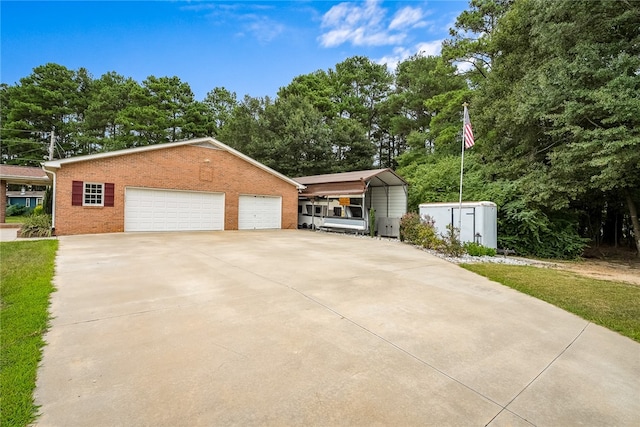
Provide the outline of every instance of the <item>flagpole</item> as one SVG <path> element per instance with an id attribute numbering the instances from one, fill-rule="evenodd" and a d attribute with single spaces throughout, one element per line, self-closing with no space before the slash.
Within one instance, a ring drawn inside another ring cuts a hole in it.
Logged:
<path id="1" fill-rule="evenodd" d="M 459 197 L 459 216 L 458 227 L 459 235 L 461 235 L 462 210 L 462 198 L 463 176 L 464 164 L 465 142 L 465 128 L 464 117 L 463 120 L 463 126 L 461 150 L 461 163 L 460 174 Z M 462 104 L 465 111 L 467 110 L 468 104 L 466 102 Z M 463 118 L 464 116 L 464 110 L 463 112 Z"/>

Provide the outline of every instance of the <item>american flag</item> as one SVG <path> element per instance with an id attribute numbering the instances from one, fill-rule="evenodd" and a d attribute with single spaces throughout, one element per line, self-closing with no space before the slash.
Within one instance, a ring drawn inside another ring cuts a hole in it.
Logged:
<path id="1" fill-rule="evenodd" d="M 466 105 L 464 107 L 464 122 L 463 131 L 465 147 L 466 149 L 471 148 L 474 144 L 474 138 L 471 124 L 468 111 Z"/>

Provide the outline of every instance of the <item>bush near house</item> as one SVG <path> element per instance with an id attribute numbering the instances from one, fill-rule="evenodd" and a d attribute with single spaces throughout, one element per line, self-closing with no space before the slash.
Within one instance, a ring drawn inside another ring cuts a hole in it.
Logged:
<path id="1" fill-rule="evenodd" d="M 51 215 L 41 214 L 39 215 L 33 215 L 26 217 L 22 222 L 22 227 L 20 233 L 20 237 L 51 237 Z"/>
<path id="2" fill-rule="evenodd" d="M 6 209 L 6 215 L 7 217 L 16 216 L 21 216 L 30 213 L 31 209 L 25 206 L 19 205 L 8 205 Z"/>
<path id="3" fill-rule="evenodd" d="M 417 213 L 407 213 L 401 218 L 400 225 L 400 237 L 401 241 L 406 241 L 415 245 L 430 249 L 435 249 L 443 244 L 438 236 L 435 227 L 435 222 L 428 216 L 421 218 Z"/>
<path id="4" fill-rule="evenodd" d="M 474 242 L 467 242 L 463 245 L 466 253 L 472 256 L 496 256 L 496 250 L 492 248 L 486 247 Z"/>
<path id="5" fill-rule="evenodd" d="M 495 256 L 496 252 L 494 249 L 486 247 L 476 243 L 468 242 L 463 245 L 459 238 L 459 230 L 449 224 L 446 234 L 438 236 L 435 226 L 435 222 L 431 217 L 427 216 L 421 217 L 415 213 L 407 213 L 401 218 L 400 225 L 400 240 L 428 249 L 433 249 L 451 256 L 458 257 L 466 253 L 472 256 Z"/>

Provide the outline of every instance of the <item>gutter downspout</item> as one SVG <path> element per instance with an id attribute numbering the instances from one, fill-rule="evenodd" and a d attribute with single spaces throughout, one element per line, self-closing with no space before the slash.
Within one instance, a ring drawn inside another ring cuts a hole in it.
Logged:
<path id="1" fill-rule="evenodd" d="M 51 227 L 52 235 L 55 235 L 55 229 L 56 207 L 56 185 L 57 179 L 56 172 L 47 169 L 43 165 L 43 170 L 48 174 L 52 174 L 52 223 Z"/>

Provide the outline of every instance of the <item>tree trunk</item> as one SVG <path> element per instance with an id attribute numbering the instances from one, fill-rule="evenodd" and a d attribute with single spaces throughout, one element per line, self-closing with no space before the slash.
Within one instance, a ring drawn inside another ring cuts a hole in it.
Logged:
<path id="1" fill-rule="evenodd" d="M 633 229 L 635 245 L 636 245 L 636 256 L 640 258 L 640 223 L 638 219 L 638 215 L 636 207 L 629 190 L 626 190 L 625 193 L 626 199 L 628 206 L 631 218 Z"/>

